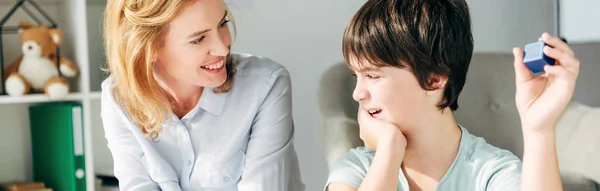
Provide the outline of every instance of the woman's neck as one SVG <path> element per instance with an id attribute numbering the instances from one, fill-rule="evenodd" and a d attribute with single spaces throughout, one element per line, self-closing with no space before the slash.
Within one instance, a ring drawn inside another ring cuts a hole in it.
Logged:
<path id="1" fill-rule="evenodd" d="M 159 74 L 155 74 L 155 78 L 158 82 L 161 88 L 170 96 L 170 100 L 172 109 L 175 115 L 180 119 L 186 114 L 190 112 L 198 103 L 199 100 L 203 93 L 204 87 L 188 84 L 182 83 L 173 78 Z"/>

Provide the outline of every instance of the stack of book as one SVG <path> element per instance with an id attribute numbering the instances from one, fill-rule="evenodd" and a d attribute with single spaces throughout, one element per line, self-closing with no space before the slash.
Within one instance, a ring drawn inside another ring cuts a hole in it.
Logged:
<path id="1" fill-rule="evenodd" d="M 40 182 L 8 182 L 10 183 L 6 183 L 0 184 L 0 190 L 3 191 L 53 191 L 53 189 L 45 187 L 44 183 Z"/>

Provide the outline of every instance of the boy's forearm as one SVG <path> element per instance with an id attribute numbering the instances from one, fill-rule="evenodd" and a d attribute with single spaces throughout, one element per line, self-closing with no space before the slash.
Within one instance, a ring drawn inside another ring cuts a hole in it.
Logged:
<path id="1" fill-rule="evenodd" d="M 537 129 L 535 128 L 523 128 L 524 130 L 523 134 L 524 138 L 524 149 L 522 173 L 521 190 L 534 191 L 559 191 L 563 190 L 561 181 L 556 149 L 556 142 L 554 128 L 540 128 L 542 129 L 548 129 L 543 132 L 529 132 L 524 129 Z"/>
<path id="2" fill-rule="evenodd" d="M 377 149 L 373 162 L 370 167 L 358 190 L 361 191 L 371 191 L 375 190 L 382 191 L 396 191 L 398 184 L 398 177 L 400 170 L 401 165 L 403 158 L 403 154 L 399 154 L 400 150 L 391 144 L 386 144 L 385 146 L 383 145 Z"/>

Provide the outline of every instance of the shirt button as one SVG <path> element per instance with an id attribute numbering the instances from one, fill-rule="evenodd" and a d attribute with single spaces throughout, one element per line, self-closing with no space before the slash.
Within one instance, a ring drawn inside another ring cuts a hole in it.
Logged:
<path id="1" fill-rule="evenodd" d="M 190 160 L 188 160 L 188 165 L 191 165 L 192 163 L 192 161 Z"/>
<path id="2" fill-rule="evenodd" d="M 229 177 L 224 177 L 223 180 L 224 183 L 228 183 L 230 179 Z"/>

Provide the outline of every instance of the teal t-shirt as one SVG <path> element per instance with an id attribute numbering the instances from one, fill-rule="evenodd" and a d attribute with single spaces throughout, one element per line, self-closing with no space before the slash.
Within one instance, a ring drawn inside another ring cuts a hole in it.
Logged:
<path id="1" fill-rule="evenodd" d="M 487 143 L 483 138 L 472 135 L 464 128 L 460 126 L 462 134 L 458 153 L 454 162 L 440 181 L 436 190 L 443 191 L 505 191 L 520 190 L 522 161 L 511 152 L 493 146 Z M 360 147 L 351 150 L 345 155 L 338 159 L 331 168 L 328 180 L 326 186 L 333 182 L 342 183 L 358 188 L 365 176 L 375 156 L 375 152 L 364 147 Z M 409 191 L 409 185 L 404 173 L 400 172 L 398 177 L 399 181 L 397 191 Z"/>

